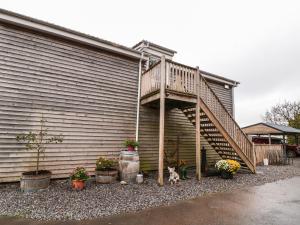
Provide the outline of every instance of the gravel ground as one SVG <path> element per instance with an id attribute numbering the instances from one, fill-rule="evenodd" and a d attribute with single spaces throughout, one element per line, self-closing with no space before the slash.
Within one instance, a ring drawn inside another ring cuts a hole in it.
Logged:
<path id="1" fill-rule="evenodd" d="M 141 210 L 152 207 L 171 204 L 179 200 L 189 199 L 204 195 L 206 193 L 222 192 L 248 186 L 260 185 L 266 183 L 295 176 L 300 176 L 300 168 L 292 166 L 270 166 L 266 167 L 257 167 L 258 174 L 236 174 L 233 180 L 226 180 L 216 177 L 210 177 L 204 178 L 199 182 L 193 178 L 188 180 L 182 181 L 178 184 L 172 186 L 168 184 L 162 187 L 158 186 L 154 178 L 148 177 L 143 184 L 136 184 L 122 185 L 118 183 L 106 185 L 97 185 L 93 182 L 90 182 L 85 190 L 79 192 L 71 190 L 68 180 L 60 180 L 52 181 L 49 189 L 33 193 L 20 193 L 18 184 L 4 184 L 0 185 L 0 216 L 18 216 L 42 220 L 67 220 L 72 219 L 77 220 L 84 219 L 88 219 L 113 215 L 126 212 L 132 212 Z"/>

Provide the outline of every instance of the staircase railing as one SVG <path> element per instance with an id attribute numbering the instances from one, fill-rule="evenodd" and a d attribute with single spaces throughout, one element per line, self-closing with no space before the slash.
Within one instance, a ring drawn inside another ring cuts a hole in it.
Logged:
<path id="1" fill-rule="evenodd" d="M 239 146 L 241 150 L 248 159 L 254 166 L 254 158 L 253 145 L 246 135 L 241 129 L 234 119 L 232 117 L 225 107 L 221 102 L 214 92 L 207 83 L 204 78 L 200 74 L 200 96 L 202 100 L 207 106 L 226 131 L 235 142 Z"/>

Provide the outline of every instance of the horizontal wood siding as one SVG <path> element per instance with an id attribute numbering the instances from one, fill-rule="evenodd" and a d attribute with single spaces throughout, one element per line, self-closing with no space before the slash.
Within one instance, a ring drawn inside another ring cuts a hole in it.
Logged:
<path id="1" fill-rule="evenodd" d="M 165 133 L 165 151 L 172 151 L 176 149 L 177 143 L 177 135 L 180 135 L 179 153 L 180 159 L 187 161 L 189 165 L 195 165 L 195 128 L 191 122 L 186 117 L 181 110 L 178 109 L 166 110 Z M 141 168 L 143 170 L 156 170 L 158 166 L 158 142 L 159 138 L 158 134 L 159 126 L 159 110 L 157 109 L 142 108 L 144 109 L 141 111 L 140 132 L 140 140 L 141 144 L 140 148 Z M 207 156 L 208 164 L 211 165 L 215 163 L 220 157 L 216 152 L 201 135 L 201 146 L 204 146 L 207 151 Z"/>
<path id="2" fill-rule="evenodd" d="M 18 29 L 2 24 L 0 28 L 0 182 L 7 181 L 17 181 L 22 172 L 34 169 L 35 161 L 35 152 L 25 150 L 23 145 L 17 143 L 15 138 L 17 134 L 37 129 L 42 113 L 47 120 L 47 125 L 49 129 L 49 134 L 62 134 L 64 138 L 63 144 L 49 145 L 44 157 L 41 162 L 41 169 L 47 169 L 52 171 L 55 177 L 67 177 L 76 166 L 86 166 L 89 171 L 93 171 L 95 162 L 99 156 L 108 155 L 118 156 L 124 140 L 129 137 L 134 137 L 135 131 L 137 91 L 138 62 L 120 56 L 112 55 L 102 51 L 89 48 L 68 42 Z"/>
<path id="3" fill-rule="evenodd" d="M 232 116 L 233 112 L 233 100 L 232 87 L 229 86 L 229 89 L 226 89 L 224 84 L 218 83 L 208 80 L 207 80 L 209 85 L 216 94 L 217 96 L 228 111 Z"/>
<path id="4" fill-rule="evenodd" d="M 0 182 L 17 181 L 21 173 L 35 168 L 35 153 L 31 151 L 26 151 L 23 145 L 16 142 L 16 135 L 25 132 L 37 130 L 42 113 L 47 120 L 50 135 L 62 134 L 64 138 L 63 144 L 50 144 L 41 162 L 41 169 L 47 169 L 52 171 L 54 177 L 67 177 L 76 166 L 86 166 L 89 172 L 93 172 L 96 159 L 100 156 L 118 156 L 125 138 L 134 138 L 135 130 L 138 71 L 138 62 L 119 56 L 77 44 L 6 25 L 1 23 L 0 28 Z M 176 145 L 177 134 L 182 134 L 179 148 L 181 158 L 195 164 L 195 128 L 180 110 L 174 109 L 166 111 L 166 127 L 165 144 L 166 149 L 173 149 Z M 158 142 L 159 110 L 141 106 L 140 119 L 140 147 L 141 169 L 146 170 L 156 170 L 158 163 Z M 206 147 L 210 164 L 218 159 L 218 155 L 202 137 L 201 142 Z M 228 90 L 216 92 L 228 103 Z M 214 90 L 219 90 L 220 86 L 213 86 Z"/>

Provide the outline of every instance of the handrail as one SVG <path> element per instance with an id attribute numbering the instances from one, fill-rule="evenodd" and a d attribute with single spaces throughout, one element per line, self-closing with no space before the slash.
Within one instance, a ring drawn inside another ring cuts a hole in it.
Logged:
<path id="1" fill-rule="evenodd" d="M 235 142 L 237 144 L 238 144 L 243 153 L 244 153 L 253 165 L 254 162 L 253 145 L 246 135 L 239 126 L 225 107 L 215 93 L 208 84 L 205 79 L 201 74 L 200 77 L 200 96 L 203 101 L 209 108 L 214 115 L 223 127 Z"/>

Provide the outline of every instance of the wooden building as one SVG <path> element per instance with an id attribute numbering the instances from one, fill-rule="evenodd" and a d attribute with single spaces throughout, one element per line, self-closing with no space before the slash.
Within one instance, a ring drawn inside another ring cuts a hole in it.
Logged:
<path id="1" fill-rule="evenodd" d="M 221 158 L 231 158 L 239 160 L 244 168 L 254 172 L 252 145 L 234 120 L 234 109 L 233 92 L 238 82 L 172 61 L 175 51 L 143 40 L 132 48 L 127 47 L 35 19 L 0 9 L 0 174 L 0 182 L 18 181 L 21 172 L 34 169 L 34 152 L 26 151 L 23 146 L 16 142 L 16 135 L 25 132 L 37 129 L 42 114 L 46 119 L 50 134 L 62 134 L 65 142 L 55 145 L 49 145 L 41 164 L 41 168 L 53 171 L 53 177 L 67 177 L 75 166 L 85 166 L 90 171 L 94 171 L 96 159 L 100 156 L 118 156 L 123 142 L 127 138 L 138 138 L 140 142 L 139 152 L 142 170 L 163 170 L 163 152 L 178 147 L 181 159 L 185 159 L 191 164 L 197 164 L 198 171 L 201 146 L 206 147 L 209 164 Z M 179 135 L 181 139 L 179 147 L 175 144 Z"/>

